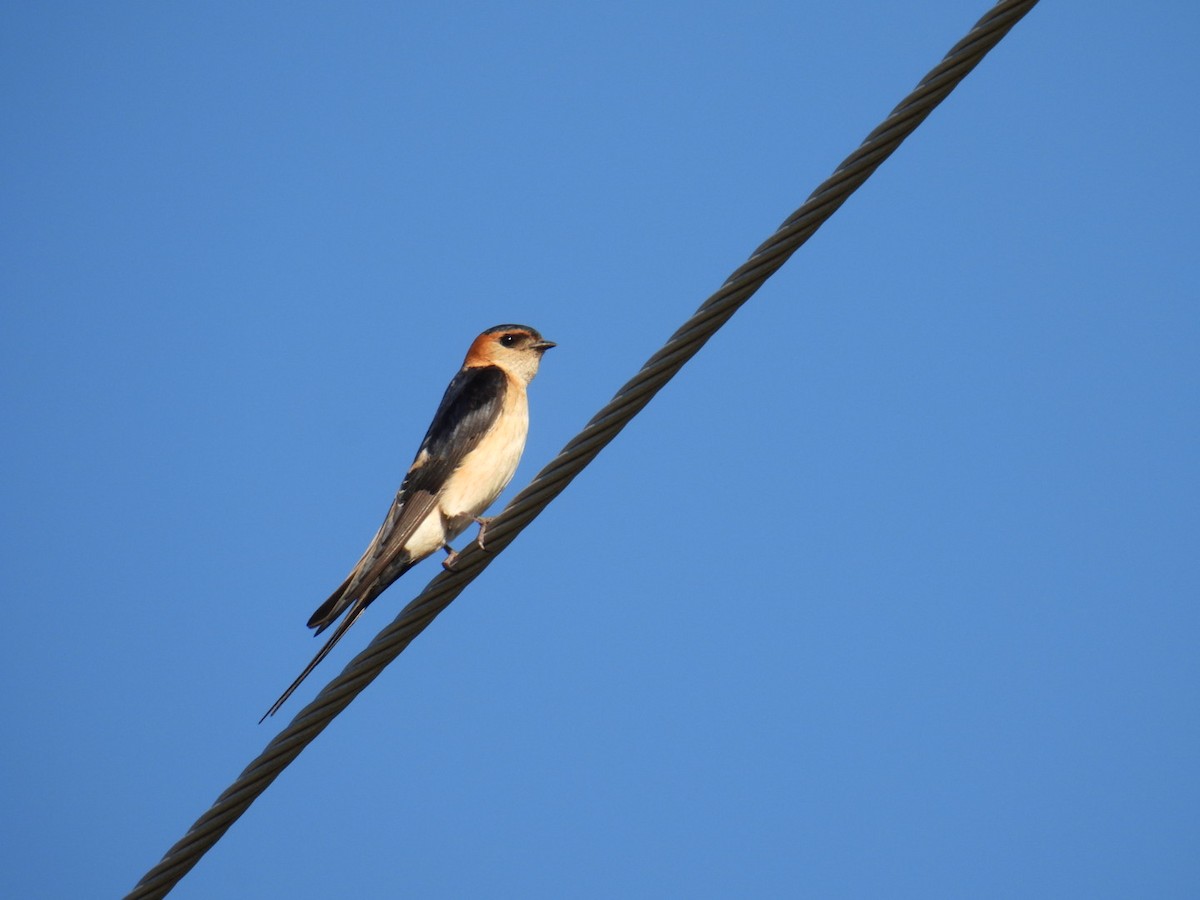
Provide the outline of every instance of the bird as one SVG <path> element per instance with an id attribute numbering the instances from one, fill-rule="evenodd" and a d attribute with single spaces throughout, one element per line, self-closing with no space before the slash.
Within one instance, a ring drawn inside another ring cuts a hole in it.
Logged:
<path id="1" fill-rule="evenodd" d="M 273 716 L 374 600 L 401 575 L 440 548 L 448 554 L 442 565 L 451 570 L 457 555 L 449 544 L 474 522 L 481 526 L 477 539 L 482 549 L 489 520 L 481 516 L 510 482 L 522 455 L 528 431 L 527 387 L 537 373 L 544 352 L 557 345 L 530 326 L 503 323 L 486 330 L 474 339 L 457 374 L 453 377 L 384 520 L 367 549 L 341 585 L 314 611 L 307 624 L 318 635 L 346 615 L 321 650 L 260 720 Z"/>

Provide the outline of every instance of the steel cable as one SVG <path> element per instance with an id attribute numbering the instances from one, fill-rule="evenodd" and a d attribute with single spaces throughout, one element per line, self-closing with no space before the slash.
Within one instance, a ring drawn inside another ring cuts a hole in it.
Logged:
<path id="1" fill-rule="evenodd" d="M 165 896 L 295 757 L 504 549 L 596 456 L 764 282 L 818 229 L 1038 1 L 1034 0 L 1000 0 L 811 196 L 753 253 L 586 426 L 506 507 L 487 529 L 486 552 L 473 542 L 459 555 L 455 571 L 441 573 L 278 734 L 214 804 L 139 882 L 128 897 L 140 900 Z"/>

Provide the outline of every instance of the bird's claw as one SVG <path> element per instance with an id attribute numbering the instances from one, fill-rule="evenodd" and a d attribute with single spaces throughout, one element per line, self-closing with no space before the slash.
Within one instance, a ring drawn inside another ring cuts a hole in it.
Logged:
<path id="1" fill-rule="evenodd" d="M 490 552 L 485 545 L 485 537 L 487 529 L 495 517 L 482 517 L 478 516 L 473 519 L 480 527 L 476 541 L 481 550 L 485 552 Z"/>
<path id="2" fill-rule="evenodd" d="M 476 541 L 478 545 L 483 552 L 489 552 L 485 545 L 485 536 L 486 530 L 493 517 L 473 517 L 473 520 L 481 527 Z M 451 572 L 455 571 L 455 566 L 459 557 L 459 553 L 452 548 L 449 544 L 445 544 L 441 547 L 447 554 L 446 558 L 443 560 L 442 565 L 445 570 Z"/>

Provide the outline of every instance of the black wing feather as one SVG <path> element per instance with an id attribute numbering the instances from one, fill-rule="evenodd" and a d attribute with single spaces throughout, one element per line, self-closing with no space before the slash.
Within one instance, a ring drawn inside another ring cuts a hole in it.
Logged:
<path id="1" fill-rule="evenodd" d="M 507 381 L 502 370 L 494 366 L 463 368 L 450 382 L 415 458 L 382 525 L 362 558 L 345 582 L 312 616 L 308 626 L 324 630 L 357 598 L 369 602 L 389 585 L 375 583 L 391 566 L 396 577 L 404 570 L 393 567 L 411 536 L 433 509 L 445 482 L 492 426 L 502 410 Z"/>
<path id="2" fill-rule="evenodd" d="M 497 366 L 463 368 L 450 382 L 411 467 L 380 529 L 354 570 L 332 595 L 314 613 L 307 624 L 320 634 L 350 608 L 349 614 L 310 663 L 263 717 L 272 716 L 330 651 L 371 602 L 416 560 L 402 560 L 406 543 L 433 508 L 447 479 L 490 429 L 502 411 L 508 379 Z"/>
<path id="3" fill-rule="evenodd" d="M 417 454 L 418 458 L 423 454 L 429 454 L 424 464 L 410 471 L 401 488 L 402 493 L 425 491 L 436 494 L 451 474 L 491 428 L 502 410 L 508 382 L 502 370 L 495 366 L 463 368 L 450 382 Z"/>
<path id="4" fill-rule="evenodd" d="M 415 458 L 379 531 L 347 580 L 313 615 L 308 624 L 320 631 L 327 627 L 357 598 L 369 603 L 408 567 L 397 569 L 393 567 L 411 536 L 433 509 L 445 482 L 492 426 L 502 410 L 507 381 L 502 370 L 494 366 L 463 368 L 450 382 Z M 388 583 L 376 583 L 390 566 L 394 574 Z"/>

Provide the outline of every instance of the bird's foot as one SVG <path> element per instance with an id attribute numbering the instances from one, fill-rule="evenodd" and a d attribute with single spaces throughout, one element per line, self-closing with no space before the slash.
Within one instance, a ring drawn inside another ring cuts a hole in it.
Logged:
<path id="1" fill-rule="evenodd" d="M 482 551 L 489 552 L 485 544 L 485 537 L 487 529 L 495 517 L 485 517 L 477 516 L 473 519 L 480 527 L 476 542 Z"/>
<path id="2" fill-rule="evenodd" d="M 443 568 L 447 571 L 453 572 L 459 554 L 448 543 L 441 548 L 448 554 L 442 563 Z"/>

